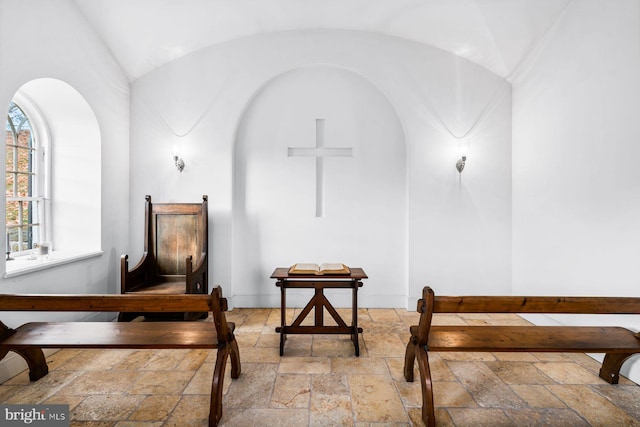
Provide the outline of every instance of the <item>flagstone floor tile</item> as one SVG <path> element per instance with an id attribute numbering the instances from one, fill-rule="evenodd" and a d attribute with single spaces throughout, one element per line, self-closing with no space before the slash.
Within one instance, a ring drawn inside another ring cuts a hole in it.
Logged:
<path id="1" fill-rule="evenodd" d="M 402 309 L 358 309 L 358 324 L 364 331 L 360 338 L 360 357 L 355 357 L 353 343 L 348 335 L 288 335 L 283 356 L 279 355 L 280 335 L 274 331 L 281 321 L 279 308 L 237 309 L 227 312 L 228 321 L 235 322 L 242 366 L 240 378 L 231 380 L 229 363 L 224 377 L 222 427 L 310 427 L 398 427 L 423 426 L 420 375 L 415 364 L 413 383 L 406 382 L 403 369 L 405 348 L 410 336 L 408 327 L 418 323 L 419 313 Z M 555 353 L 442 353 L 429 353 L 437 427 L 498 426 L 597 426 L 640 425 L 640 387 L 622 376 L 618 385 L 610 385 L 598 377 L 600 363 L 587 355 Z M 32 384 L 24 371 L 0 385 L 0 404 L 68 404 L 72 427 L 206 427 L 216 350 L 90 350 L 64 349 L 47 356 L 50 373 Z M 524 319 L 512 314 L 435 314 L 433 324 L 468 325 L 508 325 L 529 324 Z M 287 323 L 292 322 L 302 309 L 286 310 Z M 351 318 L 351 310 L 339 308 L 338 312 L 348 322 Z M 303 324 L 312 325 L 315 317 L 311 312 Z M 325 311 L 325 323 L 334 322 L 330 314 Z"/>

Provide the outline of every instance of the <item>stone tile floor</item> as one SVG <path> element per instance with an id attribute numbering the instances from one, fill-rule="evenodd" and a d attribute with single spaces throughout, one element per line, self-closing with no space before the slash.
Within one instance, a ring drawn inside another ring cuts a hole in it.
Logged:
<path id="1" fill-rule="evenodd" d="M 280 322 L 280 309 L 235 309 L 227 314 L 228 321 L 235 322 L 243 370 L 239 379 L 231 381 L 227 368 L 221 426 L 421 426 L 421 391 L 419 382 L 406 383 L 402 375 L 404 350 L 409 337 L 408 327 L 418 322 L 418 314 L 401 309 L 359 309 L 359 324 L 365 330 L 361 337 L 361 356 L 356 359 L 350 337 L 329 335 L 290 335 L 286 343 L 284 357 L 278 356 L 279 336 L 274 329 Z M 619 385 L 609 385 L 598 377 L 599 363 L 583 354 L 507 353 L 439 353 L 431 356 L 438 426 L 640 426 L 640 387 L 622 377 Z M 96 427 L 206 426 L 215 352 L 172 350 L 121 350 L 99 351 L 62 350 L 48 357 L 51 373 L 37 382 L 30 384 L 26 371 L 0 385 L 0 401 L 6 403 L 53 403 L 70 405 L 71 426 Z M 435 316 L 434 324 L 527 324 L 517 315 L 456 315 L 440 314 Z M 300 310 L 292 309 L 287 312 L 290 322 Z M 345 319 L 350 317 L 350 310 L 339 310 Z"/>

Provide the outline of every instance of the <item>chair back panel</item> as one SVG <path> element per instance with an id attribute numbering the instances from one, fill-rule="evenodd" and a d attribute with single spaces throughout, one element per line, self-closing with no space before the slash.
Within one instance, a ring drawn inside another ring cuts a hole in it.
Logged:
<path id="1" fill-rule="evenodd" d="M 192 256 L 194 261 L 197 262 L 200 252 L 201 242 L 199 242 L 199 236 L 203 233 L 199 228 L 199 221 L 197 216 L 188 214 L 183 215 L 175 214 L 168 215 L 156 215 L 155 246 L 155 255 L 158 275 L 186 275 L 185 269 L 186 265 L 185 260 L 188 256 Z"/>
<path id="2" fill-rule="evenodd" d="M 186 273 L 186 258 L 191 255 L 194 265 L 198 263 L 203 253 L 207 251 L 205 234 L 207 233 L 206 220 L 207 211 L 205 204 L 185 203 L 163 203 L 151 205 L 151 211 L 150 250 L 155 261 L 155 276 L 179 276 L 184 277 Z"/>

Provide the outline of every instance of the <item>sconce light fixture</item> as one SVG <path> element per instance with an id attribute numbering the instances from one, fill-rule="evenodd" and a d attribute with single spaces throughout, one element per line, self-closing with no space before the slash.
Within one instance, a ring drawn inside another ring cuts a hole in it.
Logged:
<path id="1" fill-rule="evenodd" d="M 179 172 L 182 172 L 184 168 L 185 164 L 182 158 L 181 158 L 176 155 L 174 155 L 174 161 L 175 165 Z"/>
<path id="2" fill-rule="evenodd" d="M 468 150 L 469 150 L 469 145 L 470 141 L 468 137 L 464 137 L 457 140 L 457 149 L 459 158 L 456 163 L 456 167 L 457 171 L 461 174 L 464 169 L 466 163 Z"/>
<path id="3" fill-rule="evenodd" d="M 176 167 L 179 172 L 182 172 L 185 166 L 184 160 L 181 158 L 180 153 L 180 147 L 177 145 L 175 145 L 172 151 L 174 163 Z"/>

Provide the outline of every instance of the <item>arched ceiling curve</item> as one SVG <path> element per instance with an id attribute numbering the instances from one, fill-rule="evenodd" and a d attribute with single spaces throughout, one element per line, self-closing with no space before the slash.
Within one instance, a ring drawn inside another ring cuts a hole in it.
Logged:
<path id="1" fill-rule="evenodd" d="M 273 32 L 307 29 L 343 29 L 372 32 L 403 38 L 443 49 L 477 63 L 497 74 L 508 79 L 540 42 L 574 0 L 73 0 L 78 9 L 102 39 L 132 81 L 169 62 L 199 49 L 243 37 Z"/>

